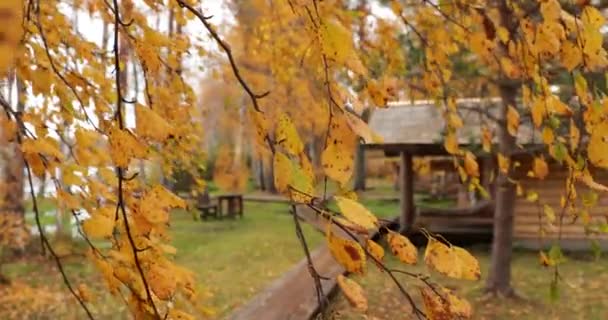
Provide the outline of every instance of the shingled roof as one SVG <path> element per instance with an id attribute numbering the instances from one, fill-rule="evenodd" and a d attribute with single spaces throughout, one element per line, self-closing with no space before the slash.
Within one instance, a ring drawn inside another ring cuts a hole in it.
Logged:
<path id="1" fill-rule="evenodd" d="M 381 149 L 388 147 L 392 149 L 399 147 L 407 147 L 413 150 L 420 149 L 421 153 L 436 154 L 444 154 L 442 143 L 442 133 L 445 127 L 445 123 L 442 113 L 442 108 L 436 105 L 434 101 L 424 100 L 414 101 L 392 102 L 388 104 L 388 108 L 378 108 L 373 111 L 369 123 L 372 130 L 384 139 L 383 143 L 368 144 L 368 148 Z M 492 130 L 496 131 L 496 123 L 474 110 L 479 108 L 494 118 L 498 117 L 499 106 L 501 102 L 500 98 L 469 98 L 457 100 L 458 109 L 465 126 L 458 130 L 459 143 L 464 145 L 481 143 L 480 138 L 482 124 L 486 123 Z M 534 135 L 534 131 L 531 126 L 522 124 L 518 131 L 518 143 L 527 144 L 538 140 Z"/>

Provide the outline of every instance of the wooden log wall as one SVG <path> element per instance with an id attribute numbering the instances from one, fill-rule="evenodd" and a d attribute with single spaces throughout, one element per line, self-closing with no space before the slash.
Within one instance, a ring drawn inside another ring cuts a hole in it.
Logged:
<path id="1" fill-rule="evenodd" d="M 583 240 L 594 239 L 608 240 L 608 233 L 586 232 L 596 230 L 600 225 L 608 223 L 608 194 L 595 191 L 599 197 L 596 206 L 588 209 L 584 207 L 582 199 L 584 194 L 593 191 L 581 182 L 575 182 L 577 197 L 574 209 L 562 210 L 560 203 L 562 196 L 566 196 L 566 187 L 568 172 L 566 168 L 556 163 L 551 163 L 549 175 L 543 180 L 525 176 L 530 169 L 530 162 L 526 161 L 519 170 L 518 175 L 524 190 L 524 197 L 518 197 L 515 209 L 515 227 L 514 231 L 516 239 L 529 240 L 534 239 L 551 241 L 558 238 L 560 232 L 559 224 L 560 216 L 563 211 L 563 218 L 560 237 L 564 240 Z M 592 170 L 592 174 L 597 182 L 608 185 L 608 170 Z M 551 206 L 556 216 L 554 224 L 549 222 L 549 218 L 544 212 L 544 204 Z M 538 193 L 538 203 L 528 201 L 525 197 L 526 191 L 534 191 Z M 585 210 L 593 224 L 589 230 L 583 222 Z"/>

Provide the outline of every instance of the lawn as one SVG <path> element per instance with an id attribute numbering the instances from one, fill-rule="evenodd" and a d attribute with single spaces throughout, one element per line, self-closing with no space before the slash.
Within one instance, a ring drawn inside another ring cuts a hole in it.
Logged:
<path id="1" fill-rule="evenodd" d="M 205 303 L 213 308 L 217 313 L 217 317 L 221 318 L 246 301 L 287 270 L 304 256 L 294 232 L 292 217 L 288 213 L 286 204 L 258 203 L 245 202 L 245 214 L 243 220 L 204 221 L 193 221 L 192 214 L 182 211 L 174 212 L 171 225 L 173 244 L 178 250 L 176 261 L 196 272 L 199 283 L 199 291 L 205 293 Z M 37 257 L 26 257 L 3 265 L 3 272 L 12 278 L 51 292 L 61 292 L 62 296 L 55 299 L 63 302 L 64 307 L 45 310 L 44 318 L 39 315 L 25 318 L 54 319 L 82 319 L 83 315 L 64 287 L 57 271 L 50 260 Z M 88 264 L 82 264 L 82 258 L 67 258 L 65 261 L 67 272 L 74 284 L 87 283 L 95 293 L 99 307 L 93 308 L 97 319 L 117 319 L 126 318 L 123 303 L 108 296 L 105 292 L 95 270 Z M 311 247 L 317 246 L 322 241 L 322 236 L 307 226 L 303 226 Z M 0 308 L 0 319 L 24 319 L 24 314 L 10 315 L 9 308 Z"/>
<path id="2" fill-rule="evenodd" d="M 504 299 L 490 300 L 482 293 L 489 261 L 488 248 L 471 249 L 481 262 L 483 280 L 477 282 L 453 280 L 433 273 L 433 278 L 442 284 L 456 291 L 458 295 L 466 297 L 473 305 L 475 319 L 488 319 L 505 320 L 509 319 L 528 320 L 538 319 L 589 320 L 600 320 L 608 318 L 608 287 L 604 284 L 608 283 L 608 259 L 603 258 L 595 262 L 590 255 L 571 256 L 569 261 L 559 270 L 564 280 L 559 287 L 560 297 L 553 302 L 550 298 L 550 281 L 552 274 L 551 270 L 540 266 L 537 252 L 516 251 L 514 255 L 513 268 L 513 284 L 522 299 L 518 300 Z M 374 266 L 370 265 L 366 277 L 357 276 L 352 278 L 362 285 L 366 292 L 370 306 L 367 315 L 360 315 L 350 307 L 342 295 L 338 295 L 331 310 L 332 319 L 341 320 L 370 319 L 413 319 L 409 314 L 409 306 L 392 281 Z M 406 266 L 393 259 L 387 257 L 387 266 L 414 272 L 428 273 L 427 269 L 419 263 L 416 267 Z M 396 276 L 407 285 L 406 288 L 412 293 L 421 307 L 421 302 L 418 298 L 417 286 L 421 283 L 404 276 Z M 424 253 L 420 251 L 419 258 Z"/>

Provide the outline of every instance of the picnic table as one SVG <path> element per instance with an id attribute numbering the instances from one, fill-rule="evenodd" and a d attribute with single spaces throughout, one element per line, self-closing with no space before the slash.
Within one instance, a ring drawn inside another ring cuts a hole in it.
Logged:
<path id="1" fill-rule="evenodd" d="M 243 195 L 235 193 L 236 194 L 222 194 L 217 196 L 218 204 L 218 214 L 221 219 L 225 216 L 233 218 L 237 215 L 241 218 L 243 217 Z M 226 205 L 226 213 L 224 213 L 224 202 Z"/>
<path id="2" fill-rule="evenodd" d="M 203 220 L 207 220 L 207 217 L 212 217 L 221 219 L 225 217 L 233 218 L 237 215 L 242 218 L 243 216 L 243 195 L 235 193 L 233 194 L 221 194 L 214 197 L 216 200 L 214 204 L 207 191 L 198 196 L 196 208 L 201 212 L 200 215 Z"/>

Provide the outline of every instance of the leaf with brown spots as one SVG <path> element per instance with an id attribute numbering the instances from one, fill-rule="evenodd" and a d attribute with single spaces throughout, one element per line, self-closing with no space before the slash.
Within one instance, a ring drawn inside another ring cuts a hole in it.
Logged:
<path id="1" fill-rule="evenodd" d="M 304 149 L 304 146 L 299 136 L 293 121 L 287 114 L 281 114 L 278 119 L 276 131 L 276 137 L 277 145 L 282 146 L 289 154 L 294 155 L 298 155 L 302 153 Z"/>
<path id="2" fill-rule="evenodd" d="M 350 128 L 346 119 L 345 115 L 338 113 L 333 116 L 330 124 L 329 133 L 326 147 L 321 156 L 321 161 L 324 172 L 330 178 L 338 182 L 342 185 L 346 184 L 352 176 L 353 170 L 354 154 L 356 146 L 356 136 Z"/>
<path id="3" fill-rule="evenodd" d="M 377 243 L 372 240 L 368 239 L 367 241 L 366 239 L 366 248 L 368 253 L 378 261 L 382 261 L 383 258 L 385 253 L 383 247 L 381 246 Z"/>
<path id="4" fill-rule="evenodd" d="M 363 288 L 353 280 L 345 277 L 342 275 L 338 275 L 337 280 L 338 285 L 342 291 L 345 297 L 350 304 L 359 311 L 363 312 L 367 311 L 368 305 L 367 300 L 364 294 Z"/>
<path id="5" fill-rule="evenodd" d="M 349 272 L 361 274 L 365 273 L 366 259 L 365 253 L 360 244 L 354 241 L 341 238 L 334 235 L 331 231 L 331 224 L 328 224 L 327 235 L 328 246 L 333 256 L 336 260 L 339 263 Z"/>
<path id="6" fill-rule="evenodd" d="M 428 319 L 433 320 L 469 319 L 472 315 L 472 308 L 468 301 L 458 297 L 452 293 L 452 291 L 443 287 L 436 288 L 424 287 L 420 289 L 421 296 L 423 300 Z"/>
<path id="7" fill-rule="evenodd" d="M 469 252 L 462 248 L 456 246 L 446 245 L 432 237 L 430 235 L 425 253 L 425 263 L 434 270 L 449 277 L 460 279 L 475 280 L 480 280 L 480 268 L 479 263 L 476 258 L 472 256 Z"/>
<path id="8" fill-rule="evenodd" d="M 400 234 L 389 230 L 387 237 L 388 242 L 392 253 L 402 262 L 407 264 L 414 265 L 417 263 L 417 249 L 411 242 L 408 238 Z"/>

